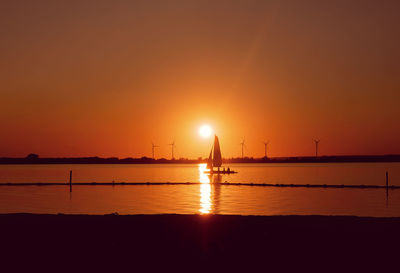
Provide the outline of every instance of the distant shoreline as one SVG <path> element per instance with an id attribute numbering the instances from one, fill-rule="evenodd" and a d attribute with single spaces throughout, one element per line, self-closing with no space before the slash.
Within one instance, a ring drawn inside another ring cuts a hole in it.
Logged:
<path id="1" fill-rule="evenodd" d="M 13 164 L 83 164 L 193 164 L 206 163 L 206 159 L 188 159 L 184 158 L 176 159 L 168 159 L 162 158 L 158 159 L 154 159 L 146 157 L 136 158 L 125 158 L 121 159 L 114 157 L 109 158 L 93 157 L 65 158 L 41 158 L 36 155 L 30 155 L 24 158 L 14 158 L 6 157 L 0 158 L 0 165 Z M 316 157 L 312 156 L 294 157 L 252 158 L 254 157 L 236 158 L 227 158 L 223 159 L 223 164 L 236 163 L 363 163 L 394 162 L 400 162 L 400 155 L 347 155 L 343 156 L 322 156 Z"/>

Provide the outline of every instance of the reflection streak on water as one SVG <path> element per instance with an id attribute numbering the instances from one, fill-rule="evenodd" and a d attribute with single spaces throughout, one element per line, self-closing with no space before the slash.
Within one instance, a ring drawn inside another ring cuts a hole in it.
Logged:
<path id="1" fill-rule="evenodd" d="M 207 214 L 211 212 L 212 203 L 211 198 L 211 189 L 210 180 L 207 174 L 203 173 L 206 169 L 206 164 L 199 164 L 198 167 L 199 172 L 200 190 L 200 207 L 199 212 L 202 214 Z"/>
<path id="2" fill-rule="evenodd" d="M 281 215 L 297 214 L 348 215 L 386 217 L 400 217 L 400 190 L 368 189 L 339 189 L 246 187 L 221 185 L 221 182 L 245 182 L 281 184 L 345 184 L 385 185 L 385 171 L 390 173 L 390 185 L 400 185 L 400 163 L 346 163 L 324 164 L 320 163 L 294 164 L 232 164 L 233 168 L 239 172 L 234 175 L 208 175 L 203 172 L 207 167 L 203 164 L 178 165 L 172 164 L 160 164 L 142 165 L 138 164 L 94 165 L 81 164 L 71 165 L 0 165 L 0 183 L 45 182 L 65 182 L 69 174 L 69 170 L 74 169 L 74 182 L 109 182 L 114 181 L 145 182 L 202 182 L 198 185 L 138 186 L 118 186 L 114 187 L 102 186 L 83 186 L 75 187 L 71 196 L 68 187 L 0 187 L 0 213 L 14 213 L 25 212 L 36 213 L 105 214 L 116 212 L 122 214 L 187 213 L 212 214 Z"/>

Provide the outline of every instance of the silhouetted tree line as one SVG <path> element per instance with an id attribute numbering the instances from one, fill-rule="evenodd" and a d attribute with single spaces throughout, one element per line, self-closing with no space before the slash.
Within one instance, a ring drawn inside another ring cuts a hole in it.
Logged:
<path id="1" fill-rule="evenodd" d="M 342 156 L 323 156 L 317 157 L 313 156 L 293 157 L 273 157 L 275 158 L 267 157 L 258 158 L 248 157 L 243 158 L 239 157 L 235 158 L 223 159 L 223 163 L 337 163 L 344 162 L 342 163 L 351 162 L 400 162 L 400 155 L 346 155 Z"/>

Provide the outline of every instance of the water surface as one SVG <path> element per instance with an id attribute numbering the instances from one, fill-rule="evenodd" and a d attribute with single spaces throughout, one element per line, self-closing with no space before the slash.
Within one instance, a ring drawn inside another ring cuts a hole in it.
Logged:
<path id="1" fill-rule="evenodd" d="M 210 176 L 203 174 L 204 165 L 189 164 L 185 165 L 164 164 L 160 165 L 0 165 L 0 183 L 11 182 L 17 183 L 28 182 L 66 182 L 69 177 L 69 170 L 73 170 L 73 182 L 201 182 L 201 185 L 131 186 L 75 186 L 72 193 L 65 186 L 42 186 L 0 187 L 0 213 L 21 212 L 44 213 L 77 213 L 100 214 L 117 212 L 121 214 L 194 213 L 209 213 L 255 215 L 285 215 L 292 214 L 307 215 L 312 214 L 335 215 L 382 216 L 400 216 L 400 190 L 370 189 L 333 189 L 311 188 L 280 188 L 218 185 L 213 183 L 218 181 L 282 184 L 344 184 L 385 185 L 385 171 L 389 172 L 391 184 L 400 185 L 400 163 L 333 163 L 328 164 L 230 164 L 231 168 L 240 173 L 232 175 Z"/>

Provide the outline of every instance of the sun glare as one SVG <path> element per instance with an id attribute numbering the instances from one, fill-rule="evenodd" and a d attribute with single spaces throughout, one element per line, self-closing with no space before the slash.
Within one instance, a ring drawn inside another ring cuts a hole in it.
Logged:
<path id="1" fill-rule="evenodd" d="M 199 129 L 199 135 L 203 138 L 208 138 L 212 135 L 213 131 L 211 127 L 212 126 L 210 126 L 206 124 L 204 125 L 202 125 Z"/>

